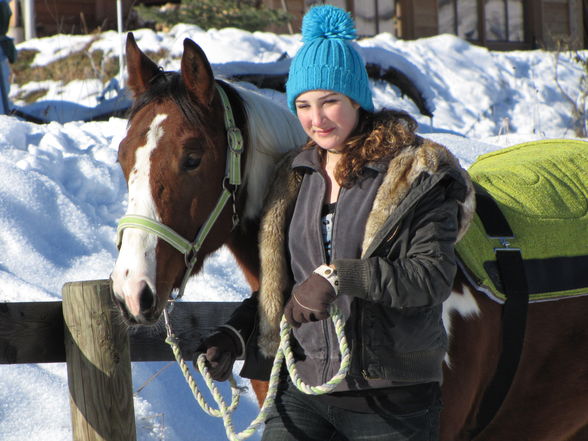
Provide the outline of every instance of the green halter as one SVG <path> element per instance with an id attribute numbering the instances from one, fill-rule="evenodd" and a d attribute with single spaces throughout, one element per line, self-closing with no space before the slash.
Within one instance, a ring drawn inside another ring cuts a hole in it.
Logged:
<path id="1" fill-rule="evenodd" d="M 226 175 L 223 181 L 223 190 L 215 207 L 198 232 L 193 242 L 187 240 L 168 226 L 157 221 L 140 215 L 129 214 L 120 219 L 117 229 L 116 244 L 120 249 L 123 231 L 128 228 L 139 229 L 154 235 L 165 241 L 185 256 L 186 270 L 179 292 L 176 298 L 180 298 L 183 294 L 186 284 L 197 261 L 197 253 L 225 207 L 229 199 L 233 199 L 233 229 L 239 221 L 235 206 L 236 192 L 241 183 L 241 155 L 243 151 L 244 144 L 241 130 L 236 126 L 231 106 L 225 91 L 216 83 L 216 89 L 220 96 L 224 110 L 224 121 L 227 134 L 228 144 Z M 226 187 L 227 182 L 231 187 L 231 191 Z"/>

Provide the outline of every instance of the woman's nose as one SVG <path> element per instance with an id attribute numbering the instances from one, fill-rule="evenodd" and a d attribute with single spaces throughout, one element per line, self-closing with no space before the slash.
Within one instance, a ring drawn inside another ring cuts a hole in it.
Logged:
<path id="1" fill-rule="evenodd" d="M 312 120 L 313 126 L 320 126 L 322 123 L 324 119 L 324 113 L 320 107 L 315 107 L 312 111 Z"/>

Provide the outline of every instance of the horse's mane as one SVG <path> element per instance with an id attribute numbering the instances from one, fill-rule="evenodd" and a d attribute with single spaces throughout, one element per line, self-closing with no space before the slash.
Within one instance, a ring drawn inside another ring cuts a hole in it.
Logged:
<path id="1" fill-rule="evenodd" d="M 247 201 L 245 208 L 244 218 L 254 218 L 258 216 L 261 210 L 264 198 L 278 158 L 284 153 L 303 144 L 306 140 L 306 136 L 301 127 L 296 117 L 289 112 L 285 107 L 258 93 L 231 83 L 242 103 L 246 114 L 248 139 L 245 145 L 249 148 L 244 176 L 244 184 L 247 190 Z M 141 108 L 151 103 L 165 98 L 173 100 L 191 125 L 200 126 L 206 123 L 206 118 L 200 107 L 196 105 L 184 86 L 178 72 L 162 72 L 151 79 L 149 89 L 136 98 L 129 113 L 129 122 Z"/>
<path id="2" fill-rule="evenodd" d="M 249 148 L 244 180 L 248 195 L 244 218 L 254 218 L 258 216 L 261 210 L 264 198 L 269 186 L 278 159 L 286 152 L 304 144 L 307 138 L 297 119 L 287 108 L 256 92 L 232 85 L 242 99 L 247 117 L 247 128 L 249 139 L 247 144 Z"/>

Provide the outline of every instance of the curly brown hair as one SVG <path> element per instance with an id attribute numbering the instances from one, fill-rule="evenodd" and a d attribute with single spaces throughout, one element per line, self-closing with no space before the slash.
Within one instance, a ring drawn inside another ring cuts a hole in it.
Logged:
<path id="1" fill-rule="evenodd" d="M 369 162 L 375 162 L 386 159 L 391 159 L 403 148 L 415 143 L 417 137 L 416 133 L 417 123 L 414 118 L 404 111 L 385 109 L 375 113 L 368 112 L 360 108 L 359 123 L 346 142 L 342 152 L 343 156 L 336 166 L 335 177 L 340 185 L 344 187 L 351 187 L 361 175 L 364 167 Z M 310 138 L 303 149 L 317 148 L 317 144 Z M 324 159 L 325 151 L 319 148 L 319 153 Z"/>

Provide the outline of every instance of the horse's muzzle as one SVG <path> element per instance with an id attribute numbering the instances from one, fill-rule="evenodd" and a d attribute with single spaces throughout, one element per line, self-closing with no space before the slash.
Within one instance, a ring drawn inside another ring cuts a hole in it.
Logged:
<path id="1" fill-rule="evenodd" d="M 154 292 L 147 283 L 142 282 L 138 294 L 138 309 L 136 312 L 132 312 L 124 299 L 124 297 L 112 290 L 113 301 L 120 311 L 124 320 L 131 325 L 148 325 L 152 324 L 158 320 L 159 314 L 157 311 L 157 299 Z"/>

